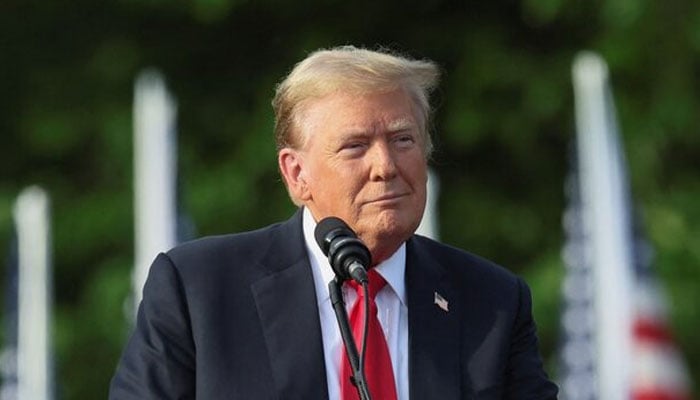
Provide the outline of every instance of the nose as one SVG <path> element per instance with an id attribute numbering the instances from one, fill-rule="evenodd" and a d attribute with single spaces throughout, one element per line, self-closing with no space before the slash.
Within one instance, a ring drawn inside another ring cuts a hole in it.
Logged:
<path id="1" fill-rule="evenodd" d="M 371 162 L 370 179 L 374 181 L 390 180 L 394 178 L 398 173 L 395 156 L 390 147 L 385 141 L 376 141 L 372 147 L 370 153 Z"/>

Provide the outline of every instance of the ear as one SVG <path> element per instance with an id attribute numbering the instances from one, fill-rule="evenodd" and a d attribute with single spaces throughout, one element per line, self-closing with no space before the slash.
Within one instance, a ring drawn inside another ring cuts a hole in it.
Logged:
<path id="1" fill-rule="evenodd" d="M 306 172 L 302 155 L 296 150 L 288 148 L 284 148 L 278 152 L 278 162 L 280 170 L 290 193 L 291 197 L 297 201 L 306 202 L 310 197 L 310 193 L 306 178 Z"/>

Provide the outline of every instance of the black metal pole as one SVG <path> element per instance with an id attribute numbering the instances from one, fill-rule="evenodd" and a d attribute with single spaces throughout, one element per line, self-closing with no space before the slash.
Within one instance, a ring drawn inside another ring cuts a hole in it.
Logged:
<path id="1" fill-rule="evenodd" d="M 347 354 L 351 367 L 353 373 L 352 377 L 359 394 L 359 398 L 363 400 L 371 400 L 364 372 L 360 365 L 359 357 L 357 347 L 349 325 L 347 313 L 341 290 L 341 285 L 336 276 L 328 285 L 330 298 L 338 323 Z"/>

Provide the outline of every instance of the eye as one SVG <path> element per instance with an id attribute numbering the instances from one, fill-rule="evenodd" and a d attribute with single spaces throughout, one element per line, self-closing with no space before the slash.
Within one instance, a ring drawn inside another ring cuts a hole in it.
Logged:
<path id="1" fill-rule="evenodd" d="M 362 141 L 351 141 L 341 145 L 339 149 L 339 153 L 350 157 L 362 154 L 368 145 Z"/>
<path id="2" fill-rule="evenodd" d="M 392 142 L 398 146 L 400 148 L 407 148 L 411 147 L 415 144 L 416 140 L 415 136 L 412 134 L 400 134 L 395 136 L 392 140 Z"/>

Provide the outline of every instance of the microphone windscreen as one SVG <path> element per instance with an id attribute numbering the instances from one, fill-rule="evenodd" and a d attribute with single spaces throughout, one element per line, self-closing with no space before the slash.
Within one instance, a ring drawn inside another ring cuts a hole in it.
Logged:
<path id="1" fill-rule="evenodd" d="M 336 217 L 328 217 L 321 220 L 317 225 L 314 232 L 315 240 L 325 255 L 328 256 L 329 247 L 332 240 L 339 235 L 355 238 L 356 236 L 349 226 L 342 220 Z"/>

